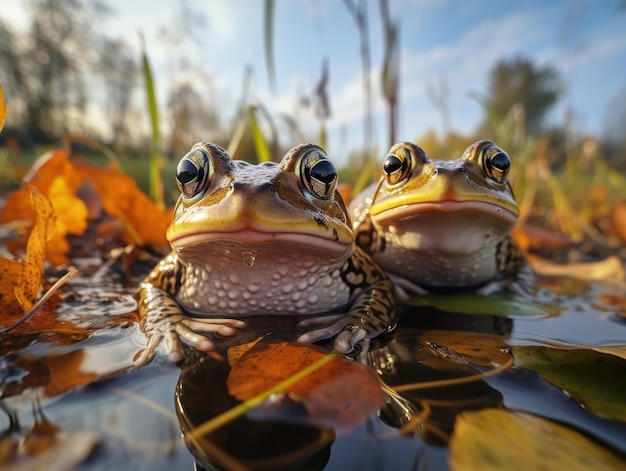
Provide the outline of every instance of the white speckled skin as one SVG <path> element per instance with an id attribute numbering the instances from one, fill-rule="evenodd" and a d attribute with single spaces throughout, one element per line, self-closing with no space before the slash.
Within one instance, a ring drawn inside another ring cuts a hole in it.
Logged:
<path id="1" fill-rule="evenodd" d="M 252 246 L 226 241 L 216 241 L 202 251 L 202 257 L 192 257 L 184 251 L 179 254 L 185 257 L 185 274 L 176 299 L 196 316 L 221 315 L 242 317 L 271 314 L 311 314 L 329 312 L 348 306 L 351 296 L 350 289 L 342 282 L 340 269 L 352 252 L 351 246 L 342 257 L 332 257 L 318 249 L 309 249 L 293 244 L 265 244 Z"/>
<path id="2" fill-rule="evenodd" d="M 355 243 L 347 209 L 336 187 L 337 171 L 318 146 L 307 144 L 294 148 L 278 163 L 271 162 L 255 165 L 233 160 L 225 150 L 211 143 L 198 143 L 182 160 L 177 169 L 177 180 L 182 192 L 167 234 L 173 250 L 145 279 L 139 291 L 139 308 L 143 330 L 147 338 L 147 346 L 138 360 L 141 364 L 153 358 L 159 345 L 163 343 L 168 357 L 175 362 L 183 357 L 182 341 L 200 350 L 211 350 L 217 345 L 205 334 L 213 332 L 223 336 L 232 335 L 245 324 L 243 319 L 261 315 L 303 315 L 297 341 L 309 343 L 335 335 L 334 348 L 341 353 L 349 353 L 358 342 L 365 353 L 370 338 L 395 327 L 394 291 L 391 281 Z"/>

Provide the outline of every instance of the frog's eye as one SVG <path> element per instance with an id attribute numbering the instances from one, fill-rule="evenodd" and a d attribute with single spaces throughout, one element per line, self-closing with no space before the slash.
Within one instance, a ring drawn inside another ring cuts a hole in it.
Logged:
<path id="1" fill-rule="evenodd" d="M 333 163 L 320 150 L 312 150 L 303 156 L 300 165 L 300 178 L 305 191 L 316 198 L 324 200 L 332 199 L 337 185 L 338 177 L 337 171 Z"/>
<path id="2" fill-rule="evenodd" d="M 409 175 L 411 159 L 409 152 L 402 152 L 402 154 L 391 153 L 386 156 L 383 162 L 383 170 L 385 179 L 388 185 L 393 186 L 401 183 L 405 181 Z"/>
<path id="3" fill-rule="evenodd" d="M 184 198 L 192 198 L 206 190 L 213 175 L 213 167 L 211 164 L 211 159 L 207 151 L 201 147 L 193 149 L 181 159 L 177 166 L 176 173 L 176 178 L 177 184 Z"/>
<path id="4" fill-rule="evenodd" d="M 488 177 L 499 183 L 504 183 L 511 165 L 511 161 L 508 155 L 501 149 L 494 145 L 489 145 L 483 151 L 482 162 L 484 171 Z"/>

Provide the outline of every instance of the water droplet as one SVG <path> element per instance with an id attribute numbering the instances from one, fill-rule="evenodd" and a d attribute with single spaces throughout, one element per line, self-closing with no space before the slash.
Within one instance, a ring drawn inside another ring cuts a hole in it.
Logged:
<path id="1" fill-rule="evenodd" d="M 256 253 L 254 252 L 244 252 L 243 255 L 243 260 L 246 266 L 248 267 L 252 267 L 255 261 L 256 257 Z"/>

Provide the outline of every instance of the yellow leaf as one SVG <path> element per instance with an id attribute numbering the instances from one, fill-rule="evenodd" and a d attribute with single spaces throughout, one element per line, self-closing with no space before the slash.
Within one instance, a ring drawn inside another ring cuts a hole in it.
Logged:
<path id="1" fill-rule="evenodd" d="M 465 412 L 457 417 L 453 434 L 449 446 L 450 455 L 449 464 L 452 471 L 478 470 L 487 471 L 493 470 L 526 471 L 530 469 L 579 471 L 593 471 L 601 469 L 626 469 L 626 460 L 611 451 L 592 441 L 580 433 L 551 421 L 528 414 L 498 409 L 486 409 L 476 412 Z"/>
<path id="2" fill-rule="evenodd" d="M 618 256 L 610 256 L 605 259 L 600 261 L 576 263 L 560 264 L 554 263 L 548 260 L 536 258 L 532 260 L 533 269 L 539 274 L 547 276 L 556 276 L 571 277 L 589 281 L 603 280 L 622 281 L 626 280 L 626 272 L 623 264 Z"/>
<path id="3" fill-rule="evenodd" d="M 227 356 L 228 362 L 231 367 L 240 360 L 243 355 L 261 340 L 265 337 L 264 336 L 260 336 L 253 341 L 246 343 L 232 346 L 228 348 L 227 352 Z"/>
<path id="4" fill-rule="evenodd" d="M 77 197 L 74 191 L 70 189 L 66 180 L 64 177 L 57 177 L 52 181 L 48 191 L 48 196 L 54 208 L 54 211 L 57 217 L 56 226 L 56 232 L 63 234 L 82 235 L 87 227 L 88 210 L 84 201 Z"/>

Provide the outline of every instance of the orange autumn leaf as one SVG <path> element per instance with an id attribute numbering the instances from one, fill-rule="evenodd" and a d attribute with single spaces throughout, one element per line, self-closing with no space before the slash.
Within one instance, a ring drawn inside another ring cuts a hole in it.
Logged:
<path id="1" fill-rule="evenodd" d="M 0 309 L 2 313 L 0 317 L 0 323 L 4 325 L 8 325 L 21 316 L 22 312 L 19 304 L 15 295 L 15 289 L 19 279 L 21 268 L 21 261 L 9 259 L 5 257 L 0 257 Z"/>
<path id="2" fill-rule="evenodd" d="M 7 110 L 5 101 L 3 93 L 2 85 L 0 82 L 0 131 L 2 130 L 7 114 Z"/>
<path id="3" fill-rule="evenodd" d="M 31 205 L 35 212 L 35 224 L 28 239 L 26 254 L 26 260 L 18 261 L 0 257 L 0 306 L 3 314 L 0 320 L 4 325 L 10 324 L 32 307 L 40 291 L 43 278 L 43 271 L 46 245 L 55 221 L 54 211 L 50 202 L 47 198 L 34 188 L 28 187 Z"/>
<path id="4" fill-rule="evenodd" d="M 66 238 L 66 234 L 83 235 L 88 225 L 89 215 L 87 205 L 78 195 L 79 191 L 87 186 L 92 188 L 106 214 L 119 221 L 124 229 L 123 242 L 141 245 L 166 246 L 165 232 L 171 220 L 172 210 L 163 210 L 157 207 L 137 186 L 133 179 L 120 173 L 115 169 L 98 167 L 80 159 L 71 159 L 67 149 L 59 149 L 47 153 L 38 160 L 24 180 L 51 199 L 57 215 L 56 237 L 51 241 L 47 258 L 54 263 L 66 262 L 66 254 L 69 248 Z M 24 221 L 24 225 L 31 224 L 35 216 L 27 197 L 28 191 L 25 187 L 8 194 L 4 207 L 0 211 L 0 223 Z"/>
<path id="5" fill-rule="evenodd" d="M 160 209 L 147 195 L 140 190 L 132 178 L 115 170 L 96 167 L 84 161 L 78 161 L 75 166 L 85 181 L 89 181 L 93 186 L 96 192 L 100 196 L 105 211 L 108 215 L 121 221 L 125 229 L 125 242 L 141 245 L 162 246 L 168 245 L 164 234 L 171 221 L 173 211 Z"/>
<path id="6" fill-rule="evenodd" d="M 286 388 L 284 392 L 296 396 L 306 408 L 310 421 L 341 429 L 353 427 L 379 408 L 384 403 L 384 395 L 377 377 L 366 365 L 342 358 L 335 358 Z M 229 393 L 240 400 L 247 400 L 263 393 L 282 381 L 296 374 L 308 366 L 329 354 L 313 346 L 283 342 L 254 347 L 242 356 L 240 360 L 233 365 L 227 383 Z"/>
<path id="7" fill-rule="evenodd" d="M 31 204 L 34 209 L 36 214 L 34 227 L 29 237 L 27 245 L 26 258 L 22 263 L 18 284 L 15 289 L 16 298 L 25 311 L 31 308 L 39 293 L 43 279 L 44 263 L 47 242 L 52 235 L 54 226 L 56 221 L 53 207 L 51 202 L 47 198 L 34 188 L 29 187 Z"/>

